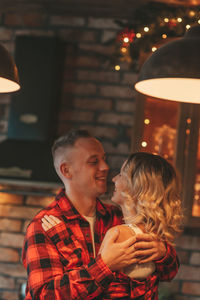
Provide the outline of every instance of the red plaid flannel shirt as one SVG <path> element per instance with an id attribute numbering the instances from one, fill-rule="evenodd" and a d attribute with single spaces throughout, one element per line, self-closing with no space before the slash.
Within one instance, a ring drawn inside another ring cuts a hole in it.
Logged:
<path id="1" fill-rule="evenodd" d="M 157 288 L 159 280 L 170 280 L 176 275 L 178 268 L 178 259 L 173 248 L 168 246 L 166 256 L 162 261 L 156 262 L 156 272 L 148 277 L 145 281 L 130 280 L 125 274 L 118 272 L 112 272 L 103 261 L 99 254 L 95 259 L 93 255 L 92 241 L 89 224 L 76 210 L 67 198 L 62 189 L 52 204 L 38 214 L 28 226 L 23 248 L 22 259 L 28 274 L 28 279 L 26 291 L 26 300 L 31 299 L 49 300 L 80 299 L 134 299 L 157 299 Z M 100 245 L 107 230 L 111 227 L 122 223 L 122 218 L 120 210 L 114 206 L 104 204 L 97 200 L 96 213 L 95 236 L 95 242 L 96 254 L 99 251 Z M 53 215 L 64 221 L 46 232 L 42 229 L 41 222 L 41 218 L 46 214 Z M 142 297 L 146 294 L 147 298 Z"/>

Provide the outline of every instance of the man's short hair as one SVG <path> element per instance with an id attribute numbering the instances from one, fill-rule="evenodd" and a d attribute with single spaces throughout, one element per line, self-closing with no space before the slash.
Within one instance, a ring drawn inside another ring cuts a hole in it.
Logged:
<path id="1" fill-rule="evenodd" d="M 83 138 L 91 138 L 92 136 L 89 132 L 89 131 L 82 129 L 71 129 L 68 133 L 60 137 L 56 140 L 55 141 L 52 147 L 52 152 L 53 158 L 54 158 L 56 150 L 59 148 L 71 147 L 74 146 L 74 145 L 78 139 Z"/>

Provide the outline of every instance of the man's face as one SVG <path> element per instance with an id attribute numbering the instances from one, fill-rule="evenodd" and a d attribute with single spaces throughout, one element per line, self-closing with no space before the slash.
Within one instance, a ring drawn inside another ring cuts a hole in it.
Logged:
<path id="1" fill-rule="evenodd" d="M 105 160 L 105 153 L 103 148 L 100 142 L 94 138 L 81 138 L 76 141 L 70 156 L 70 171 L 72 176 L 71 179 L 71 188 L 75 189 L 76 193 L 80 193 L 80 197 L 85 197 L 95 198 L 106 192 L 107 186 L 107 177 L 109 168 Z"/>

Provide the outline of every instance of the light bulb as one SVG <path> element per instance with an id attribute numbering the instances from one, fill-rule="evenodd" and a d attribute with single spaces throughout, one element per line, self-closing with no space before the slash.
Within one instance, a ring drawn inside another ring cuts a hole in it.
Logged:
<path id="1" fill-rule="evenodd" d="M 120 70 L 120 66 L 119 65 L 115 65 L 115 70 L 118 71 Z"/>

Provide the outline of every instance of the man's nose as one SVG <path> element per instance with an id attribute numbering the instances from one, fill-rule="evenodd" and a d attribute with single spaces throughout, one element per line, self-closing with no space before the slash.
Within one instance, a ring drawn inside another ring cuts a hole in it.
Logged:
<path id="1" fill-rule="evenodd" d="M 109 170 L 109 167 L 106 161 L 104 160 L 103 159 L 100 165 L 100 169 L 103 170 L 107 170 L 105 171 Z"/>

